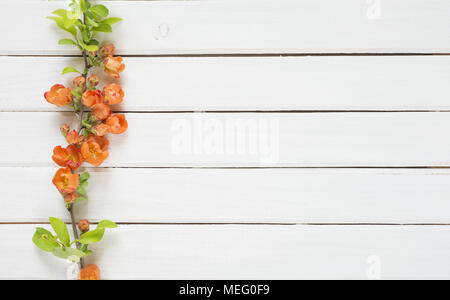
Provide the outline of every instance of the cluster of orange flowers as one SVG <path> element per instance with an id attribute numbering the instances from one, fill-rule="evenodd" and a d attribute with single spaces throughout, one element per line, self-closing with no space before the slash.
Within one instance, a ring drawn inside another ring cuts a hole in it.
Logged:
<path id="1" fill-rule="evenodd" d="M 99 82 L 98 76 L 92 75 L 87 79 L 83 76 L 78 76 L 73 80 L 74 90 L 59 84 L 54 85 L 44 96 L 49 103 L 59 106 L 72 105 L 77 91 L 81 91 L 81 104 L 91 109 L 90 121 L 93 125 L 88 128 L 83 127 L 79 131 L 75 130 L 70 131 L 69 125 L 65 124 L 61 127 L 61 131 L 69 145 L 65 148 L 58 146 L 54 148 L 52 158 L 56 164 L 62 167 L 58 170 L 53 179 L 53 183 L 62 194 L 66 203 L 74 203 L 78 196 L 76 190 L 79 184 L 79 175 L 73 172 L 85 162 L 97 167 L 105 161 L 109 154 L 108 150 L 109 140 L 104 136 L 108 133 L 117 134 L 123 133 L 129 128 L 124 114 L 113 114 L 110 105 L 116 105 L 122 103 L 124 96 L 124 92 L 121 86 L 115 83 L 106 85 L 102 90 L 96 89 Z M 112 77 L 120 78 L 119 73 L 123 71 L 125 67 L 121 57 L 113 57 L 114 45 L 108 45 L 99 50 L 100 54 L 106 57 L 103 64 L 105 72 Z"/>

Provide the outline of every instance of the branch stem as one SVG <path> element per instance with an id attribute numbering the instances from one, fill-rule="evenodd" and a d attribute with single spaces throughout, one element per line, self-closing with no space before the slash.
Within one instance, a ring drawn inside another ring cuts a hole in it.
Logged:
<path id="1" fill-rule="evenodd" d="M 84 77 L 85 81 L 82 91 L 82 95 L 86 91 L 89 69 L 92 67 L 89 62 L 88 58 L 88 54 L 85 48 L 82 52 L 83 57 L 85 66 L 82 76 Z M 74 204 L 70 204 L 68 210 L 70 214 L 74 239 L 77 240 L 79 239 L 79 235 L 77 227 L 76 222 L 74 211 Z M 79 134 L 83 128 L 83 123 L 84 105 L 81 100 L 80 107 L 79 115 L 80 121 L 78 130 Z M 79 264 L 81 268 L 84 268 L 84 258 L 80 258 Z M 86 24 L 87 20 L 86 13 L 83 13 L 83 23 Z M 76 242 L 76 248 L 80 250 L 82 245 L 78 242 Z M 88 0 L 85 1 L 88 3 Z"/>
<path id="2" fill-rule="evenodd" d="M 79 235 L 76 223 L 74 212 L 74 207 L 72 203 L 68 209 L 69 213 L 70 213 L 72 226 L 73 231 L 74 239 L 77 240 L 79 239 Z M 83 268 L 84 268 L 84 258 L 80 258 L 80 267 Z M 76 246 L 80 251 L 81 247 L 81 244 L 78 242 L 76 242 Z"/>

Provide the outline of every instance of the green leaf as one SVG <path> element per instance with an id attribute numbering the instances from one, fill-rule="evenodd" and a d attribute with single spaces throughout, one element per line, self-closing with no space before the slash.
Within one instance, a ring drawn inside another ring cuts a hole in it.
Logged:
<path id="1" fill-rule="evenodd" d="M 88 186 L 88 182 L 86 181 L 81 181 L 76 191 L 79 195 L 83 195 L 84 196 L 86 195 L 86 191 L 85 190 Z"/>
<path id="2" fill-rule="evenodd" d="M 109 10 L 103 5 L 96 5 L 92 7 L 91 6 L 90 11 L 93 12 L 103 18 L 108 16 L 109 14 Z"/>
<path id="3" fill-rule="evenodd" d="M 79 241 L 83 244 L 89 244 L 96 243 L 102 240 L 103 237 L 105 232 L 105 229 L 101 228 L 100 229 L 96 229 L 82 234 Z"/>
<path id="4" fill-rule="evenodd" d="M 71 1 L 73 2 L 68 6 L 72 8 L 72 11 L 68 11 L 67 13 L 67 17 L 74 20 L 78 19 L 82 15 L 82 11 L 81 7 L 79 3 L 75 1 Z"/>
<path id="5" fill-rule="evenodd" d="M 51 252 L 56 248 L 62 247 L 60 245 L 55 239 L 51 232 L 43 228 L 38 227 L 32 239 L 33 243 L 40 249 L 47 252 Z"/>
<path id="6" fill-rule="evenodd" d="M 84 0 L 80 0 L 80 7 L 82 11 L 83 12 L 87 12 L 88 6 L 87 8 L 86 1 Z"/>
<path id="7" fill-rule="evenodd" d="M 79 73 L 81 74 L 78 70 L 73 67 L 69 66 L 65 68 L 64 68 L 62 72 L 63 75 L 69 73 Z"/>
<path id="8" fill-rule="evenodd" d="M 112 25 L 119 22 L 123 20 L 122 18 L 112 17 L 107 19 L 106 19 L 101 22 L 102 23 Z"/>
<path id="9" fill-rule="evenodd" d="M 83 195 L 87 195 L 86 194 L 85 188 L 80 185 L 79 185 L 76 190 L 77 194 L 85 196 Z"/>
<path id="10" fill-rule="evenodd" d="M 73 262 L 75 262 L 79 261 L 80 258 L 86 256 L 86 253 L 80 250 L 73 248 L 67 247 L 69 248 L 62 249 L 64 248 L 55 248 L 52 252 L 53 255 L 59 258 L 66 259 L 67 259 L 71 258 Z"/>
<path id="11" fill-rule="evenodd" d="M 111 25 L 110 25 L 106 23 L 100 23 L 98 27 L 94 27 L 92 30 L 95 32 L 112 32 L 112 28 Z"/>
<path id="12" fill-rule="evenodd" d="M 61 45 L 76 45 L 78 44 L 74 41 L 70 39 L 62 39 L 58 41 L 58 44 Z"/>
<path id="13" fill-rule="evenodd" d="M 81 92 L 73 90 L 72 91 L 72 95 L 77 98 L 81 98 L 82 96 Z"/>
<path id="14" fill-rule="evenodd" d="M 59 16 L 62 17 L 66 16 L 67 10 L 63 9 L 58 9 L 54 11 L 51 13 Z"/>
<path id="15" fill-rule="evenodd" d="M 99 49 L 97 45 L 92 45 L 84 44 L 86 43 L 80 41 L 81 46 L 86 50 L 92 52 L 94 52 L 98 50 Z"/>
<path id="16" fill-rule="evenodd" d="M 91 26 L 95 27 L 99 26 L 99 23 L 95 22 L 94 20 L 87 16 L 86 21 L 87 21 L 86 23 Z"/>
<path id="17" fill-rule="evenodd" d="M 80 173 L 80 177 L 79 175 L 80 182 L 84 182 L 89 180 L 90 178 L 90 174 L 89 172 L 85 172 L 81 174 Z"/>
<path id="18" fill-rule="evenodd" d="M 56 233 L 60 241 L 67 247 L 69 247 L 70 243 L 70 236 L 66 225 L 62 220 L 52 217 L 49 218 L 52 227 Z"/>
<path id="19" fill-rule="evenodd" d="M 67 32 L 68 32 L 73 35 L 76 40 L 77 38 L 77 32 L 76 27 L 72 24 L 71 26 L 67 26 L 66 22 L 65 21 L 66 18 L 56 17 L 51 16 L 46 18 L 54 20 L 58 27 Z"/>
<path id="20" fill-rule="evenodd" d="M 98 224 L 97 229 L 104 228 L 102 229 L 107 228 L 116 228 L 118 227 L 117 224 L 109 220 L 103 220 Z"/>
<path id="21" fill-rule="evenodd" d="M 78 196 L 75 202 L 75 203 L 79 203 L 82 202 L 87 201 L 87 198 L 84 196 Z"/>

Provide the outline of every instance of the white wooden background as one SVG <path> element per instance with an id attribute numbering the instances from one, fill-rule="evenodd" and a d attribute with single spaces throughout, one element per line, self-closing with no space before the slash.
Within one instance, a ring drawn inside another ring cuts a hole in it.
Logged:
<path id="1" fill-rule="evenodd" d="M 111 155 L 102 168 L 92 168 L 91 201 L 78 209 L 77 215 L 96 221 L 106 218 L 120 222 L 120 228 L 108 234 L 89 261 L 100 264 L 104 279 L 236 279 L 367 278 L 375 258 L 382 278 L 450 278 L 450 144 L 448 140 L 450 121 L 450 3 L 446 0 L 240 0 L 206 1 L 106 1 L 112 14 L 125 18 L 113 35 L 105 37 L 114 41 L 127 66 L 122 80 L 126 93 L 126 103 L 116 109 L 127 113 L 130 129 L 126 135 L 112 138 Z M 0 234 L 4 243 L 0 249 L 0 278 L 64 279 L 67 264 L 35 248 L 31 241 L 34 228 L 52 216 L 68 219 L 63 204 L 50 181 L 56 169 L 51 159 L 51 148 L 64 142 L 58 132 L 59 125 L 72 120 L 70 115 L 46 103 L 41 94 L 54 82 L 69 83 L 70 76 L 60 77 L 60 69 L 67 65 L 81 63 L 75 52 L 56 44 L 62 33 L 44 17 L 63 5 L 62 1 L 28 0 L 0 0 L 0 87 Z M 247 155 L 175 155 L 171 150 L 171 123 L 180 118 L 191 119 L 195 111 L 202 111 L 203 119 L 276 119 L 279 123 L 279 161 L 268 166 Z M 380 14 L 374 16 L 370 7 L 380 2 Z"/>

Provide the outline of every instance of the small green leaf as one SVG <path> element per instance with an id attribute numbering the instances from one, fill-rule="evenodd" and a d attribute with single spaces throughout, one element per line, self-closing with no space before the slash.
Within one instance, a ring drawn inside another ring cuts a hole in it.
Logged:
<path id="1" fill-rule="evenodd" d="M 69 67 L 64 68 L 62 72 L 63 76 L 64 74 L 73 73 L 79 73 L 81 74 L 78 70 L 73 67 L 69 66 Z"/>
<path id="2" fill-rule="evenodd" d="M 83 195 L 86 195 L 86 192 L 83 186 L 79 185 L 76 190 L 77 194 L 85 196 Z"/>
<path id="3" fill-rule="evenodd" d="M 83 12 L 87 12 L 88 6 L 87 8 L 86 1 L 84 0 L 80 0 L 80 7 L 82 11 Z"/>
<path id="4" fill-rule="evenodd" d="M 72 95 L 77 98 L 81 98 L 82 96 L 81 92 L 73 90 L 72 91 Z"/>
<path id="5" fill-rule="evenodd" d="M 101 228 L 102 229 L 96 229 L 85 233 L 81 235 L 80 242 L 83 244 L 89 244 L 96 243 L 102 240 L 103 237 L 105 232 L 105 229 Z"/>
<path id="6" fill-rule="evenodd" d="M 75 203 L 79 203 L 82 202 L 87 201 L 87 198 L 84 196 L 78 196 L 75 202 Z"/>
<path id="7" fill-rule="evenodd" d="M 73 24 L 75 23 L 71 21 L 66 17 L 57 17 L 49 16 L 48 19 L 50 19 L 54 20 L 58 27 L 65 31 L 69 32 L 76 40 L 77 38 L 77 32 L 76 28 Z"/>
<path id="8" fill-rule="evenodd" d="M 69 247 L 70 243 L 70 237 L 66 224 L 61 220 L 56 218 L 50 217 L 49 219 L 52 227 L 56 233 L 60 241 L 67 247 Z"/>
<path id="9" fill-rule="evenodd" d="M 122 18 L 112 17 L 107 19 L 106 19 L 101 22 L 102 23 L 112 25 L 119 22 L 123 20 Z"/>
<path id="10" fill-rule="evenodd" d="M 77 258 L 77 260 L 73 259 L 72 261 L 79 261 L 80 258 L 86 256 L 86 253 L 80 250 L 73 248 L 69 248 L 71 247 L 64 249 L 60 248 L 56 248 L 52 251 L 53 255 L 59 258 L 66 259 L 73 257 Z"/>
<path id="11" fill-rule="evenodd" d="M 35 245 L 40 249 L 46 252 L 51 252 L 56 248 L 62 247 L 60 245 L 55 239 L 51 232 L 43 228 L 41 228 L 37 227 L 34 235 L 32 240 Z"/>
<path id="12" fill-rule="evenodd" d="M 58 41 L 58 44 L 61 45 L 76 45 L 78 44 L 74 41 L 70 39 L 62 39 Z"/>
<path id="13" fill-rule="evenodd" d="M 103 5 L 96 5 L 92 7 L 91 6 L 90 11 L 93 12 L 103 18 L 108 16 L 109 14 L 109 10 Z"/>
<path id="14" fill-rule="evenodd" d="M 83 120 L 82 123 L 82 125 L 86 127 L 88 129 L 90 129 L 92 126 L 93 125 L 89 122 L 85 120 Z"/>
<path id="15" fill-rule="evenodd" d="M 103 220 L 98 224 L 97 229 L 104 228 L 116 228 L 118 227 L 117 224 L 109 220 Z"/>
<path id="16" fill-rule="evenodd" d="M 95 27 L 99 26 L 99 23 L 95 22 L 93 19 L 87 16 L 86 21 L 87 25 L 89 25 Z"/>
<path id="17" fill-rule="evenodd" d="M 62 18 L 66 16 L 67 10 L 63 9 L 58 9 L 54 11 L 53 10 L 52 14 L 62 17 Z"/>
<path id="18" fill-rule="evenodd" d="M 111 25 L 110 25 L 106 23 L 100 23 L 98 27 L 94 27 L 92 30 L 95 32 L 112 32 L 112 28 Z"/>
<path id="19" fill-rule="evenodd" d="M 93 52 L 97 51 L 99 49 L 97 45 L 90 45 L 80 41 L 80 43 L 84 49 L 88 51 Z"/>
<path id="20" fill-rule="evenodd" d="M 80 173 L 80 177 L 79 175 L 80 182 L 84 182 L 89 180 L 90 178 L 90 174 L 89 172 L 85 172 L 81 174 Z"/>

